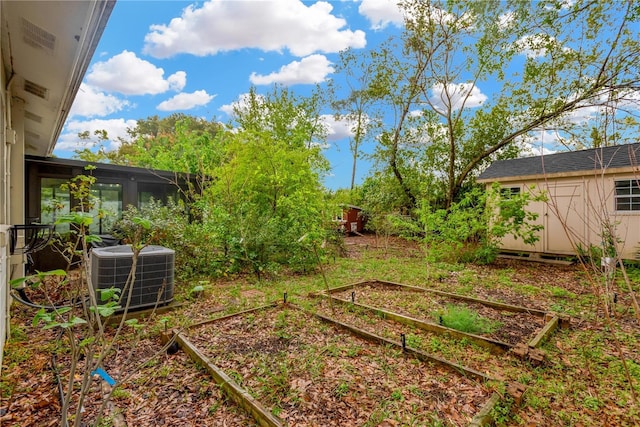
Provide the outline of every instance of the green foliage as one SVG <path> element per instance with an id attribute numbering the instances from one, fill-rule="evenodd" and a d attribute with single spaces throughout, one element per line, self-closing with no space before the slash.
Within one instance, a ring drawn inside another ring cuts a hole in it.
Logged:
<path id="1" fill-rule="evenodd" d="M 65 315 L 71 311 L 71 307 L 61 307 L 63 308 L 58 308 L 53 311 L 50 311 L 44 308 L 39 309 L 33 320 L 33 326 L 37 326 L 40 322 L 44 323 L 43 329 L 50 329 L 55 327 L 59 327 L 65 329 L 69 329 L 79 325 L 83 325 L 87 323 L 85 320 L 72 314 L 68 316 Z"/>
<path id="2" fill-rule="evenodd" d="M 512 397 L 505 397 L 498 402 L 491 410 L 491 417 L 497 426 L 501 426 L 508 425 L 508 422 L 511 421 L 512 417 L 511 411 L 514 404 Z"/>
<path id="3" fill-rule="evenodd" d="M 84 401 L 88 398 L 92 382 L 92 372 L 103 365 L 125 325 L 132 327 L 135 331 L 141 327 L 137 322 L 126 321 L 124 315 L 113 334 L 105 334 L 105 320 L 121 308 L 127 311 L 129 307 L 122 301 L 129 301 L 133 287 L 133 273 L 124 287 L 125 292 L 118 288 L 95 289 L 88 273 L 90 244 L 99 241 L 99 237 L 91 234 L 90 227 L 94 219 L 95 197 L 92 190 L 95 178 L 90 175 L 78 175 L 64 185 L 75 200 L 74 209 L 58 218 L 57 223 L 69 224 L 69 234 L 64 238 L 58 235 L 58 249 L 71 266 L 73 260 L 78 259 L 81 274 L 71 279 L 65 270 L 55 270 L 47 272 L 38 272 L 31 276 L 10 281 L 13 287 L 24 286 L 40 289 L 44 294 L 45 303 L 34 303 L 40 307 L 33 318 L 33 326 L 42 324 L 43 329 L 60 329 L 59 341 L 64 345 L 69 357 L 63 373 L 58 375 L 63 396 L 60 414 L 60 425 L 69 425 L 72 421 L 74 426 L 84 425 L 82 410 Z M 136 271 L 137 256 L 146 243 L 142 239 L 151 227 L 150 221 L 137 217 L 131 217 L 126 224 L 130 232 L 128 236 L 133 250 L 132 272 Z M 63 293 L 69 295 L 66 302 L 53 302 L 52 291 L 56 294 Z M 101 425 L 101 416 L 110 396 L 106 396 L 95 420 L 95 424 Z M 105 214 L 98 211 L 98 217 Z"/>
<path id="4" fill-rule="evenodd" d="M 441 324 L 446 327 L 458 330 L 466 333 L 479 334 L 488 333 L 496 329 L 498 325 L 494 322 L 482 317 L 476 312 L 467 307 L 454 305 L 449 305 L 441 312 L 437 313 L 436 320 Z"/>
<path id="5" fill-rule="evenodd" d="M 340 382 L 335 388 L 334 391 L 334 395 L 339 399 L 343 397 L 349 393 L 350 389 L 349 384 L 343 381 L 344 382 Z"/>
<path id="6" fill-rule="evenodd" d="M 493 160 L 517 157 L 520 153 L 523 140 L 538 138 L 539 131 L 547 126 L 556 130 L 565 145 L 583 149 L 587 140 L 599 145 L 635 141 L 639 123 L 631 112 L 622 107 L 627 93 L 633 92 L 639 83 L 635 65 L 640 59 L 637 7 L 633 1 L 600 1 L 578 0 L 569 4 L 559 0 L 501 3 L 486 1 L 475 2 L 408 0 L 399 2 L 406 18 L 403 33 L 369 50 L 343 52 L 340 63 L 351 66 L 333 79 L 355 81 L 356 95 L 365 94 L 364 114 L 374 117 L 382 109 L 393 112 L 374 132 L 379 141 L 375 151 L 376 171 L 396 181 L 406 208 L 414 209 L 425 196 L 438 208 L 449 208 L 461 195 L 480 170 Z M 571 113 L 579 109 L 600 106 L 602 98 L 609 100 L 613 117 L 599 122 L 595 131 L 593 120 L 571 120 Z M 336 111 L 357 116 L 362 111 L 363 103 L 345 103 Z M 368 83 L 363 89 L 352 76 L 368 76 Z M 493 88 L 490 97 L 479 99 L 489 86 Z"/>
<path id="7" fill-rule="evenodd" d="M 249 269 L 260 277 L 264 274 L 277 271 L 278 266 L 283 265 L 305 271 L 315 264 L 315 259 L 300 237 L 307 234 L 318 247 L 326 236 L 326 212 L 320 179 L 327 166 L 317 141 L 322 137 L 313 100 L 298 99 L 285 90 L 275 90 L 270 94 L 261 97 L 252 89 L 245 106 L 236 108 L 236 120 L 240 126 L 239 132 L 229 136 L 226 155 L 227 161 L 214 172 L 219 178 L 207 190 L 202 211 L 204 227 L 212 232 L 211 239 L 222 249 L 229 270 Z"/>
<path id="8" fill-rule="evenodd" d="M 171 201 L 165 206 L 153 201 L 140 210 L 128 209 L 117 226 L 118 236 L 126 238 L 132 235 L 176 250 L 177 269 L 184 278 L 202 275 L 216 276 L 251 270 L 259 277 L 277 272 L 283 267 L 305 272 L 315 267 L 316 259 L 310 247 L 322 248 L 324 240 L 336 240 L 331 232 L 330 211 L 327 207 L 320 181 L 329 166 L 321 151 L 326 131 L 320 119 L 318 96 L 296 97 L 285 88 L 276 88 L 266 94 L 260 94 L 252 87 L 245 101 L 234 108 L 234 123 L 225 126 L 182 115 L 174 115 L 164 119 L 153 117 L 140 121 L 132 134 L 134 140 L 122 145 L 113 162 L 186 173 L 197 178 L 197 185 L 187 190 L 186 203 Z M 141 229 L 134 218 L 144 218 L 150 222 L 149 227 Z M 305 233 L 311 237 L 305 242 L 298 241 Z"/>
<path id="9" fill-rule="evenodd" d="M 433 209 L 429 206 L 424 206 L 419 210 L 421 224 L 424 228 L 424 239 L 430 261 L 471 262 L 484 264 L 492 262 L 497 254 L 500 239 L 508 235 L 521 239 L 528 244 L 535 244 L 542 226 L 535 223 L 538 215 L 525 209 L 530 201 L 541 199 L 526 192 L 506 196 L 501 193 L 500 188 L 496 185 L 486 192 L 477 187 L 465 193 L 460 201 L 453 203 L 449 210 L 441 209 Z"/>
<path id="10" fill-rule="evenodd" d="M 202 275 L 219 276 L 227 272 L 223 250 L 219 247 L 213 235 L 220 225 L 208 221 L 206 216 L 201 220 L 188 221 L 187 208 L 183 202 L 170 199 L 166 204 L 156 200 L 152 200 L 143 207 L 139 209 L 129 206 L 123 213 L 123 219 L 116 224 L 115 235 L 128 241 L 133 237 L 138 236 L 142 241 L 170 248 L 175 251 L 176 273 L 185 278 Z"/>

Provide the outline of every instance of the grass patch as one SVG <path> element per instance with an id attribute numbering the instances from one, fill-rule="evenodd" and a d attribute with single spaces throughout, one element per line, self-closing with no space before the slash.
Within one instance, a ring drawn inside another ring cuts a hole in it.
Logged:
<path id="1" fill-rule="evenodd" d="M 494 331 L 499 327 L 499 323 L 483 317 L 476 312 L 466 307 L 454 305 L 447 305 L 445 309 L 437 313 L 436 320 L 442 325 L 449 328 L 458 330 L 462 332 L 476 334 L 490 333 Z"/>

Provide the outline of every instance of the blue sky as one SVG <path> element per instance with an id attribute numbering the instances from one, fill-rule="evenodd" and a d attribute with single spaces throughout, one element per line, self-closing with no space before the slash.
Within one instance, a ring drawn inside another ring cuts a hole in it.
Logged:
<path id="1" fill-rule="evenodd" d="M 331 78 L 339 51 L 348 48 L 362 49 L 374 46 L 400 30 L 402 18 L 394 0 L 378 0 L 317 2 L 293 0 L 216 0 L 200 2 L 176 1 L 139 1 L 119 0 L 116 4 L 57 145 L 54 154 L 60 157 L 71 157 L 74 148 L 80 148 L 77 134 L 82 131 L 107 130 L 112 141 L 107 146 L 108 150 L 116 147 L 118 137 L 127 137 L 126 129 L 135 125 L 136 119 L 157 115 L 161 117 L 177 112 L 227 122 L 230 118 L 230 108 L 254 84 L 260 93 L 269 91 L 275 82 L 301 94 L 307 94 L 318 84 L 323 84 Z M 351 161 L 348 143 L 348 126 L 338 123 L 327 117 L 330 144 L 325 152 L 332 165 L 332 173 L 324 180 L 328 188 L 348 187 L 350 182 Z M 360 162 L 357 182 L 361 182 L 367 171 L 367 163 Z"/>
<path id="2" fill-rule="evenodd" d="M 118 0 L 75 101 L 54 153 L 60 157 L 71 157 L 74 149 L 81 148 L 78 133 L 105 129 L 110 137 L 107 149 L 117 148 L 118 138 L 128 139 L 126 130 L 135 126 L 137 120 L 156 115 L 161 117 L 178 112 L 229 123 L 233 104 L 241 101 L 252 85 L 261 93 L 270 91 L 275 83 L 301 95 L 308 95 L 317 84 L 324 85 L 333 78 L 340 51 L 349 48 L 357 50 L 373 49 L 392 35 L 399 35 L 404 21 L 395 0 L 352 0 L 330 1 L 267 0 L 144 1 Z M 333 168 L 323 183 L 328 189 L 349 188 L 352 162 L 349 146 L 349 124 L 335 121 L 328 108 L 323 116 L 328 130 L 328 148 L 324 151 Z M 472 82 L 472 76 L 459 76 L 461 80 L 450 81 L 446 86 L 447 100 L 455 110 L 459 104 L 471 109 L 491 104 L 493 95 L 500 91 L 500 84 L 492 80 Z M 545 38 L 533 33 L 513 41 L 520 54 L 508 67 L 516 66 L 510 73 L 517 78 L 525 58 L 545 58 Z M 530 153 L 550 153 L 561 148 L 559 133 L 545 128 L 524 137 L 521 148 Z M 590 125 L 602 115 L 602 106 L 585 106 L 566 117 L 571 122 Z M 437 108 L 444 100 L 444 86 L 436 84 L 429 90 L 429 103 Z M 356 184 L 362 183 L 371 164 L 359 159 Z M 627 96 L 634 112 L 640 111 L 640 94 L 636 91 Z M 577 42 L 586 42 L 581 36 L 584 26 L 562 30 L 578 37 Z M 500 19 L 500 25 L 508 25 L 512 16 L 506 9 Z M 596 40 L 605 38 L 614 28 L 604 26 Z M 581 46 L 565 46 L 567 50 Z M 373 149 L 370 143 L 364 150 Z"/>

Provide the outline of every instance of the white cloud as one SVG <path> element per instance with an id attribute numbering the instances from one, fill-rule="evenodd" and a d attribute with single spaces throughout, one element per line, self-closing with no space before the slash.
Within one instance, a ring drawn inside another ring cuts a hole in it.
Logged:
<path id="1" fill-rule="evenodd" d="M 183 71 L 179 71 L 167 77 L 167 82 L 169 86 L 169 89 L 179 92 L 185 87 L 186 83 L 186 73 Z"/>
<path id="2" fill-rule="evenodd" d="M 82 141 L 77 137 L 78 133 L 88 131 L 92 136 L 95 130 L 106 130 L 109 140 L 105 144 L 106 150 L 113 150 L 118 148 L 120 144 L 117 138 L 128 140 L 129 136 L 127 132 L 129 128 L 133 129 L 137 124 L 136 120 L 112 119 L 109 120 L 95 119 L 94 120 L 82 121 L 74 120 L 67 122 L 63 131 L 55 147 L 55 152 L 64 151 L 71 151 L 75 149 L 91 148 L 91 142 Z"/>
<path id="3" fill-rule="evenodd" d="M 278 72 L 274 72 L 267 75 L 261 75 L 254 72 L 250 77 L 251 83 L 255 85 L 268 85 L 274 83 L 280 83 L 285 85 L 304 84 L 313 84 L 325 81 L 328 74 L 334 72 L 334 68 L 331 65 L 331 63 L 324 55 L 316 54 L 304 58 L 300 61 L 294 61 L 286 65 L 282 66 Z"/>
<path id="4" fill-rule="evenodd" d="M 335 116 L 326 114 L 320 116 L 321 121 L 322 121 L 327 132 L 326 136 L 328 142 L 336 141 L 347 138 L 350 138 L 354 136 L 352 129 L 351 123 L 346 119 L 336 120 Z"/>
<path id="5" fill-rule="evenodd" d="M 205 90 L 199 90 L 192 93 L 181 93 L 161 103 L 156 108 L 161 111 L 167 111 L 186 110 L 205 105 L 211 101 L 216 95 L 209 95 Z"/>
<path id="6" fill-rule="evenodd" d="M 514 12 L 510 11 L 499 16 L 498 25 L 500 29 L 505 30 L 512 26 L 515 22 L 515 16 Z"/>
<path id="7" fill-rule="evenodd" d="M 482 93 L 478 87 L 470 83 L 461 83 L 459 84 L 451 83 L 446 86 L 446 91 L 444 85 L 440 84 L 435 84 L 431 91 L 432 95 L 430 101 L 437 109 L 444 111 L 450 106 L 452 110 L 457 110 L 463 107 L 468 108 L 472 108 L 480 106 L 487 100 L 487 96 Z"/>
<path id="8" fill-rule="evenodd" d="M 240 110 L 244 110 L 248 108 L 248 102 L 250 94 L 248 93 L 244 93 L 239 95 L 237 99 L 229 104 L 226 104 L 220 107 L 219 110 L 224 113 L 233 118 L 235 108 L 239 108 Z M 261 103 L 264 99 L 263 95 L 256 94 L 257 102 Z"/>
<path id="9" fill-rule="evenodd" d="M 562 140 L 557 131 L 539 130 L 531 133 L 522 143 L 522 149 L 521 151 L 523 156 L 536 156 L 553 154 L 558 151 L 548 147 L 558 147 Z"/>
<path id="10" fill-rule="evenodd" d="M 186 73 L 181 70 L 164 79 L 164 70 L 143 59 L 138 58 L 135 53 L 126 50 L 103 62 L 95 63 L 86 78 L 87 82 L 103 90 L 123 93 L 129 95 L 159 94 L 171 90 L 180 91 L 186 85 Z"/>
<path id="11" fill-rule="evenodd" d="M 559 45 L 558 41 L 554 38 L 545 34 L 534 34 L 528 35 L 522 37 L 514 43 L 515 48 L 522 54 L 523 54 L 530 58 L 535 58 L 547 55 L 550 47 L 556 50 Z M 566 47 L 562 49 L 566 52 L 570 51 L 570 49 Z"/>
<path id="12" fill-rule="evenodd" d="M 406 20 L 411 20 L 415 22 L 414 9 L 403 9 L 400 5 L 400 0 L 362 0 L 358 12 L 369 20 L 372 29 L 377 30 L 382 30 L 391 24 L 399 28 L 404 26 Z M 464 14 L 458 17 L 434 5 L 430 5 L 423 11 L 418 11 L 421 13 L 426 11 L 429 15 L 423 15 L 442 25 L 448 25 L 456 22 L 460 25 L 469 26 L 473 25 L 473 15 L 469 13 Z"/>
<path id="13" fill-rule="evenodd" d="M 69 113 L 69 117 L 79 116 L 88 117 L 105 116 L 117 112 L 130 105 L 127 101 L 105 93 L 98 90 L 95 87 L 82 83 Z"/>
<path id="14" fill-rule="evenodd" d="M 359 7 L 359 13 L 368 19 L 373 29 L 383 29 L 391 24 L 401 28 L 404 24 L 403 13 L 399 6 L 397 0 L 363 0 Z"/>
<path id="15" fill-rule="evenodd" d="M 220 111 L 226 114 L 231 117 L 232 115 L 233 117 L 233 112 L 235 103 L 230 103 L 232 104 L 226 104 L 220 107 L 219 110 Z"/>
<path id="16" fill-rule="evenodd" d="M 169 24 L 152 25 L 149 32 L 145 37 L 144 52 L 158 58 L 167 58 L 180 53 L 187 53 L 199 56 L 212 55 L 221 52 L 247 48 L 256 48 L 265 51 L 281 52 L 286 49 L 295 56 L 306 56 L 316 52 L 336 52 L 350 47 L 361 48 L 366 45 L 365 33 L 359 30 L 353 31 L 345 28 L 347 21 L 331 14 L 333 6 L 325 1 L 319 1 L 308 6 L 300 0 L 250 1 L 209 0 L 199 8 L 194 5 L 187 6 L 180 17 L 172 19 Z"/>

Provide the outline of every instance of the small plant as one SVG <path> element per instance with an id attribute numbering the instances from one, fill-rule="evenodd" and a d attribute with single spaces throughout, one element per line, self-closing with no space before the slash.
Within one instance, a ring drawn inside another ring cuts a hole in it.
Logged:
<path id="1" fill-rule="evenodd" d="M 197 284 L 192 287 L 189 292 L 189 299 L 197 299 L 201 298 L 204 294 L 205 290 L 205 286 L 209 283 L 207 282 L 209 281 L 203 280 L 197 282 Z"/>
<path id="2" fill-rule="evenodd" d="M 130 392 L 120 387 L 117 387 L 112 390 L 112 395 L 111 393 L 112 398 L 116 400 L 121 399 L 127 399 L 131 397 L 131 396 Z"/>
<path id="3" fill-rule="evenodd" d="M 217 412 L 221 405 L 221 403 L 219 402 L 217 402 L 208 407 L 207 412 L 209 416 L 213 416 Z"/>
<path id="4" fill-rule="evenodd" d="M 548 290 L 550 291 L 552 296 L 556 298 L 562 298 L 575 297 L 575 294 L 563 288 L 555 286 L 553 286 Z"/>
<path id="5" fill-rule="evenodd" d="M 391 393 L 390 398 L 391 400 L 396 401 L 402 401 L 405 399 L 401 390 L 395 390 Z"/>
<path id="6" fill-rule="evenodd" d="M 341 398 L 347 394 L 348 394 L 349 390 L 349 385 L 345 382 L 341 382 L 334 390 L 334 395 L 339 398 Z"/>
<path id="7" fill-rule="evenodd" d="M 489 333 L 496 329 L 498 324 L 480 316 L 478 313 L 466 307 L 452 305 L 448 305 L 444 311 L 437 313 L 437 321 L 442 325 L 449 328 L 458 330 L 463 332 L 476 334 Z"/>
<path id="8" fill-rule="evenodd" d="M 406 345 L 409 347 L 416 348 L 420 348 L 423 344 L 421 336 L 417 336 L 413 334 L 408 334 L 406 337 Z"/>
<path id="9" fill-rule="evenodd" d="M 506 425 L 511 419 L 511 408 L 513 405 L 513 399 L 509 397 L 506 397 L 499 402 L 499 403 L 495 405 L 491 411 L 491 417 L 494 421 L 495 425 L 500 426 Z"/>

